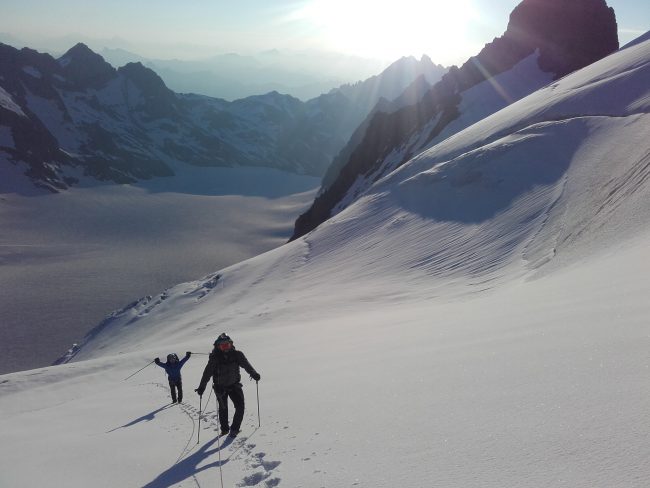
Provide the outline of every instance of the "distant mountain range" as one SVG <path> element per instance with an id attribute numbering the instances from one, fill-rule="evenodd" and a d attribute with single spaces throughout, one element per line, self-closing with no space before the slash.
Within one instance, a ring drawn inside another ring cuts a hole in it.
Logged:
<path id="1" fill-rule="evenodd" d="M 0 42 L 18 48 L 28 47 L 51 55 L 56 58 L 60 57 L 73 45 L 82 42 L 116 68 L 131 62 L 140 62 L 157 73 L 171 90 L 181 93 L 196 93 L 230 101 L 273 91 L 290 95 L 305 101 L 336 88 L 343 84 L 365 79 L 380 72 L 390 64 L 385 60 L 314 49 L 272 49 L 251 53 L 224 52 L 206 47 L 174 44 L 166 47 L 158 46 L 156 50 L 159 54 L 152 54 L 151 46 L 136 46 L 126 40 L 118 38 L 99 38 L 73 34 L 58 37 L 27 41 L 5 32 L 0 32 Z"/>
<path id="2" fill-rule="evenodd" d="M 116 67 L 132 62 L 139 62 L 155 71 L 170 89 L 180 93 L 195 93 L 232 101 L 254 95 L 275 91 L 293 96 L 305 101 L 330 91 L 347 82 L 365 79 L 385 69 L 387 65 L 377 60 L 316 51 L 298 52 L 271 50 L 251 55 L 243 55 L 235 53 L 220 54 L 196 60 L 164 59 L 147 58 L 123 49 L 105 47 L 98 51 L 106 61 Z"/>
<path id="3" fill-rule="evenodd" d="M 417 96 L 419 102 L 408 105 L 404 102 L 392 106 L 388 104 L 376 107 L 356 131 L 346 146 L 335 159 L 324 178 L 322 187 L 311 208 L 297 219 L 292 239 L 302 236 L 355 201 L 374 183 L 420 153 L 476 122 L 540 88 L 549 82 L 594 62 L 619 48 L 615 12 L 602 0 L 523 0 L 511 13 L 506 32 L 491 42 L 459 68 L 453 67 L 434 87 L 420 86 L 426 93 Z"/>
<path id="4" fill-rule="evenodd" d="M 379 100 L 396 98 L 412 84 L 433 83 L 447 70 L 428 59 L 402 58 L 378 75 L 353 85 L 345 85 L 306 102 L 276 91 L 231 102 L 206 96 L 173 93 L 156 73 L 139 62 L 127 64 L 117 69 L 83 44 L 77 44 L 58 59 L 27 48 L 19 49 L 0 44 L 0 166 L 19 168 L 37 185 L 55 191 L 63 189 L 85 177 L 121 183 L 159 176 L 171 176 L 179 163 L 203 166 L 258 166 L 271 167 L 301 174 L 321 176 L 358 125 Z"/>

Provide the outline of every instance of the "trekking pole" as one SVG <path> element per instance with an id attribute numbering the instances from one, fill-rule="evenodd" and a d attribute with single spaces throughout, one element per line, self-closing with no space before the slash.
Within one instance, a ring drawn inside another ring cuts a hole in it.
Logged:
<path id="1" fill-rule="evenodd" d="M 219 464 L 220 476 L 221 488 L 223 488 L 223 474 L 222 469 L 221 452 L 221 448 L 222 444 L 220 441 L 221 434 L 219 431 L 218 438 L 218 456 Z M 219 405 L 218 400 L 218 396 L 219 395 L 215 394 L 215 399 L 217 406 L 217 410 L 218 412 Z"/>
<path id="2" fill-rule="evenodd" d="M 150 362 L 145 366 L 129 376 L 122 381 L 129 379 L 130 378 L 144 369 L 153 363 L 154 363 L 155 360 L 153 360 Z"/>
<path id="3" fill-rule="evenodd" d="M 191 352 L 191 354 L 196 355 L 209 355 L 209 353 L 193 352 Z"/>
<path id="4" fill-rule="evenodd" d="M 197 444 L 199 444 L 200 440 L 200 429 L 202 410 L 202 395 L 200 395 L 200 399 L 199 418 L 198 427 L 197 440 Z"/>
<path id="5" fill-rule="evenodd" d="M 258 427 L 261 427 L 260 412 L 259 393 L 259 384 L 257 380 L 256 383 L 257 401 L 258 419 Z"/>

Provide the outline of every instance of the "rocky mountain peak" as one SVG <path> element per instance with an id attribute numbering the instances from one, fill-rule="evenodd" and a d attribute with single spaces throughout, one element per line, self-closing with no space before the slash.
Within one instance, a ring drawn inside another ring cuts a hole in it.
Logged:
<path id="1" fill-rule="evenodd" d="M 559 78 L 571 72 L 584 67 L 616 51 L 619 47 L 615 14 L 604 0 L 523 0 L 511 13 L 506 32 L 500 37 L 485 45 L 478 55 L 472 57 L 456 71 L 452 69 L 446 81 L 462 90 L 488 78 L 509 69 L 525 57 L 538 50 L 539 54 L 538 65 L 543 71 L 550 72 Z"/>
<path id="2" fill-rule="evenodd" d="M 523 0 L 511 13 L 508 26 L 504 37 L 512 39 L 532 49 L 540 49 L 539 65 L 541 69 L 555 73 L 560 76 L 590 64 L 619 49 L 615 11 L 603 0 Z"/>
<path id="3" fill-rule="evenodd" d="M 118 72 L 130 80 L 143 92 L 156 96 L 166 96 L 172 93 L 167 87 L 162 79 L 152 70 L 146 67 L 140 62 L 132 62 L 118 68 Z"/>
<path id="4" fill-rule="evenodd" d="M 140 62 L 133 62 L 119 68 L 117 73 L 129 80 L 137 87 L 144 97 L 144 104 L 143 108 L 150 118 L 165 117 L 173 117 L 177 109 L 176 96 L 165 84 L 163 80 L 152 70 L 146 67 Z"/>
<path id="5" fill-rule="evenodd" d="M 91 58 L 97 56 L 102 57 L 93 52 L 85 43 L 79 42 L 67 51 L 61 58 L 68 58 L 85 59 Z"/>
<path id="6" fill-rule="evenodd" d="M 66 78 L 80 89 L 91 87 L 96 88 L 103 86 L 106 82 L 115 77 L 116 71 L 110 64 L 105 61 L 103 57 L 92 51 L 89 47 L 82 43 L 78 43 L 70 49 L 62 56 L 58 60 L 61 67 Z"/>

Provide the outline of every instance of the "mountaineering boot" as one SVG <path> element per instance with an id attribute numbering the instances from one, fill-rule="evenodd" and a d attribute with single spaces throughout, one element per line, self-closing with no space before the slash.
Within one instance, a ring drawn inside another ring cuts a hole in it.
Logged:
<path id="1" fill-rule="evenodd" d="M 231 429 L 228 435 L 229 435 L 230 438 L 236 438 L 240 430 L 233 430 Z"/>

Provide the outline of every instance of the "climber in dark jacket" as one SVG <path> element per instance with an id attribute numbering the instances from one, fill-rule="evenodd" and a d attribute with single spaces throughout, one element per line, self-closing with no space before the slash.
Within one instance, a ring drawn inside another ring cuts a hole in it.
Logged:
<path id="1" fill-rule="evenodd" d="M 202 376 L 199 387 L 195 391 L 202 396 L 210 376 L 213 380 L 213 387 L 217 398 L 221 435 L 229 434 L 230 437 L 236 437 L 239 432 L 244 413 L 245 404 L 239 368 L 242 367 L 256 382 L 260 380 L 260 376 L 251 365 L 241 351 L 236 350 L 230 337 L 223 332 L 214 343 L 214 349 L 210 356 Z M 229 428 L 228 419 L 228 397 L 233 401 L 235 412 L 232 423 Z"/>
<path id="2" fill-rule="evenodd" d="M 165 369 L 167 374 L 170 388 L 171 391 L 172 403 L 176 403 L 177 399 L 178 398 L 178 404 L 182 402 L 183 396 L 182 386 L 181 369 L 185 363 L 191 356 L 191 352 L 186 352 L 185 357 L 179 361 L 178 356 L 174 353 L 167 355 L 167 361 L 165 364 L 160 362 L 159 358 L 155 358 L 154 362 L 159 366 Z M 178 396 L 177 398 L 177 390 L 178 392 Z"/>

